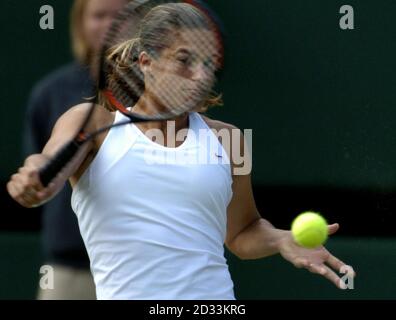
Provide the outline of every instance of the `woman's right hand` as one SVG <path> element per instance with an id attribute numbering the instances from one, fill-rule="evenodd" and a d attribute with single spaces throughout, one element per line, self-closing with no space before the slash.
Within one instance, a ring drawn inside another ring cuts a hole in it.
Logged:
<path id="1" fill-rule="evenodd" d="M 27 208 L 36 207 L 48 201 L 60 190 L 64 183 L 64 179 L 58 177 L 46 187 L 43 186 L 39 178 L 39 170 L 48 162 L 48 157 L 42 154 L 35 154 L 28 157 L 25 161 L 23 167 L 19 168 L 18 172 L 12 175 L 7 185 L 7 190 L 11 197 L 21 205 Z"/>

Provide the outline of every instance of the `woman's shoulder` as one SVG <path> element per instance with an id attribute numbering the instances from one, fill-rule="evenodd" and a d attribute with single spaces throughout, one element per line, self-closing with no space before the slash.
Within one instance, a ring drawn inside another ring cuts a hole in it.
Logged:
<path id="1" fill-rule="evenodd" d="M 87 116 L 91 111 L 92 113 L 91 115 L 92 119 L 103 119 L 101 120 L 110 119 L 114 119 L 115 115 L 115 112 L 111 112 L 106 109 L 100 105 L 95 103 L 94 107 L 91 102 L 85 102 L 76 105 L 70 108 L 65 114 L 69 114 L 75 116 L 80 116 L 84 117 Z"/>
<path id="2" fill-rule="evenodd" d="M 209 118 L 208 116 L 201 115 L 203 121 L 205 121 L 209 128 L 213 130 L 226 152 L 231 162 L 233 175 L 236 171 L 239 174 L 243 174 L 250 173 L 251 168 L 251 164 L 250 151 L 252 135 L 244 136 L 244 132 L 234 125 L 229 123 Z M 225 129 L 226 134 L 223 133 Z"/>
<path id="3" fill-rule="evenodd" d="M 91 132 L 95 131 L 105 126 L 110 125 L 114 122 L 115 116 L 115 112 L 110 112 L 103 107 L 97 104 L 92 108 L 92 103 L 82 103 L 72 107 L 67 111 L 65 113 L 62 117 L 66 117 L 70 120 L 74 120 L 77 122 L 81 122 L 89 116 L 90 118 L 85 129 L 86 131 Z"/>
<path id="4" fill-rule="evenodd" d="M 207 124 L 210 129 L 213 129 L 218 131 L 223 129 L 232 131 L 233 130 L 240 130 L 235 125 L 211 118 L 206 115 L 200 114 L 200 115 L 205 123 Z"/>

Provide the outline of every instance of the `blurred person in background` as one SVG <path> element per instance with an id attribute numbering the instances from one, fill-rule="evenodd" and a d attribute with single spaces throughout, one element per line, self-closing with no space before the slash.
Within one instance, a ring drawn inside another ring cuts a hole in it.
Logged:
<path id="1" fill-rule="evenodd" d="M 57 69 L 45 77 L 34 86 L 28 101 L 24 137 L 24 155 L 40 153 L 51 134 L 52 129 L 57 119 L 71 107 L 83 102 L 87 98 L 93 96 L 94 84 L 88 67 L 97 50 L 99 50 L 102 40 L 113 17 L 129 0 L 75 0 L 71 12 L 71 23 L 70 27 L 74 61 Z M 44 264 L 52 266 L 54 273 L 54 289 L 39 289 L 38 299 L 44 300 L 53 299 L 96 299 L 95 287 L 90 270 L 90 262 L 81 236 L 76 217 L 71 208 L 70 200 L 71 196 L 71 186 L 67 183 L 62 191 L 53 199 L 43 207 L 42 234 L 42 247 Z"/>

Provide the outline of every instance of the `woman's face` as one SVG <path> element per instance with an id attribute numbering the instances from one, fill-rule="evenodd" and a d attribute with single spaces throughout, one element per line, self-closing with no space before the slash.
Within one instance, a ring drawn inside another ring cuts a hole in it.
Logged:
<path id="1" fill-rule="evenodd" d="M 155 103 L 157 108 L 183 108 L 185 111 L 192 110 L 200 106 L 207 98 L 210 93 L 215 81 L 215 72 L 218 68 L 220 63 L 220 57 L 218 44 L 215 36 L 212 31 L 200 29 L 193 29 L 179 32 L 173 37 L 174 41 L 171 46 L 162 51 L 160 57 L 152 59 L 142 56 L 147 53 L 140 54 L 140 62 L 141 68 L 145 76 L 145 85 L 146 93 Z"/>
<path id="2" fill-rule="evenodd" d="M 88 1 L 83 16 L 83 30 L 84 36 L 87 42 L 89 47 L 94 51 L 98 51 L 100 48 L 103 41 L 105 35 L 110 25 L 112 20 L 116 14 L 127 2 L 127 0 L 85 0 Z"/>

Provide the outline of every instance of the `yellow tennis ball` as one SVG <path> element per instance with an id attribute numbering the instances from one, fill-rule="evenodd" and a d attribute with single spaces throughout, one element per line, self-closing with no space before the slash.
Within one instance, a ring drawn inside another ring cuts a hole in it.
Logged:
<path id="1" fill-rule="evenodd" d="M 301 246 L 308 248 L 314 248 L 319 246 L 325 243 L 327 239 L 328 235 L 328 228 L 326 220 L 319 214 L 314 212 L 304 212 L 295 218 L 293 222 L 292 221 L 291 231 L 295 241 Z"/>

